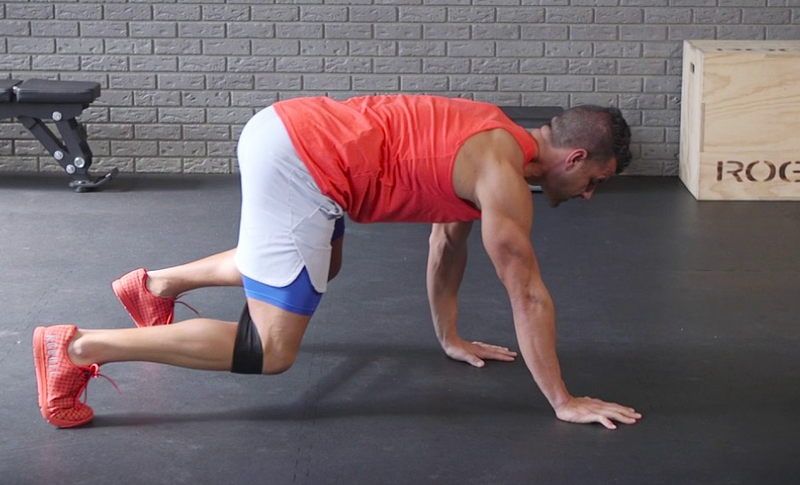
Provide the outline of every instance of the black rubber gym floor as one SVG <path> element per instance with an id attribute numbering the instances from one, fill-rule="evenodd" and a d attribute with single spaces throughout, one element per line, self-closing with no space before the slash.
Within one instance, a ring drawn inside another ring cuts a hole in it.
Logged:
<path id="1" fill-rule="evenodd" d="M 447 359 L 440 350 L 429 321 L 425 285 L 428 227 L 424 225 L 347 225 L 344 266 L 314 317 L 295 366 L 282 376 L 267 377 L 198 372 L 145 363 L 108 364 L 101 370 L 119 384 L 120 394 L 104 378 L 90 381 L 87 400 L 97 415 L 92 425 L 64 431 L 46 424 L 38 411 L 31 345 L 35 325 L 73 322 L 84 328 L 127 327 L 133 324 L 110 290 L 110 281 L 139 265 L 154 269 L 198 258 L 236 245 L 239 191 L 236 176 L 150 176 L 122 174 L 100 193 L 72 194 L 63 176 L 3 175 L 0 179 L 0 265 L 3 280 L 0 297 L 0 474 L 1 484 L 425 484 L 800 484 L 800 306 L 800 204 L 788 202 L 697 202 L 676 178 L 620 177 L 604 185 L 589 204 L 577 200 L 551 210 L 538 194 L 533 239 L 544 277 L 556 303 L 560 359 L 570 391 L 631 405 L 645 415 L 638 424 L 609 431 L 599 426 L 558 422 L 521 361 L 490 364 L 482 370 Z M 467 276 L 462 288 L 461 327 L 463 336 L 517 348 L 506 296 L 474 230 Z M 189 293 L 184 299 L 206 316 L 236 320 L 244 300 L 240 289 L 212 288 Z M 192 313 L 178 306 L 177 319 L 189 318 Z"/>

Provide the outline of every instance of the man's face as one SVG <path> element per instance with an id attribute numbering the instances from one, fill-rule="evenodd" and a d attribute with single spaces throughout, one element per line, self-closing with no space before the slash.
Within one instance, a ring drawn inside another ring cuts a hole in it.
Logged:
<path id="1" fill-rule="evenodd" d="M 608 179 L 615 173 L 616 165 L 616 160 L 613 159 L 605 163 L 592 162 L 580 157 L 575 157 L 570 154 L 548 173 L 545 181 L 542 185 L 542 190 L 552 208 L 564 202 L 575 198 L 590 199 L 598 185 Z"/>

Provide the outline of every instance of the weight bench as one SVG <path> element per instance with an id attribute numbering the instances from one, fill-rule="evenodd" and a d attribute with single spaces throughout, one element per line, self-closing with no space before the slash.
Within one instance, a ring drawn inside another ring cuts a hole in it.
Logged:
<path id="1" fill-rule="evenodd" d="M 0 81 L 0 119 L 15 118 L 36 137 L 65 171 L 70 178 L 69 186 L 77 192 L 83 192 L 100 187 L 117 175 L 117 169 L 98 177 L 91 177 L 88 170 L 92 162 L 92 152 L 86 140 L 87 136 L 84 128 L 76 119 L 88 106 L 100 96 L 101 89 L 99 83 L 79 81 L 54 81 L 34 79 L 22 81 L 5 79 Z M 54 122 L 63 140 L 59 139 L 48 127 L 43 120 Z"/>

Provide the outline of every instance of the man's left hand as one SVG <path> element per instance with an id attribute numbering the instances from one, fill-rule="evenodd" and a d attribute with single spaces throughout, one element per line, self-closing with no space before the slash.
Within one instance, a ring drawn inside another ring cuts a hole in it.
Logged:
<path id="1" fill-rule="evenodd" d="M 480 368 L 485 365 L 484 359 L 503 361 L 509 362 L 514 360 L 518 353 L 505 347 L 478 342 L 469 342 L 459 338 L 458 340 L 444 344 L 443 348 L 447 356 L 455 360 L 465 362 Z"/>

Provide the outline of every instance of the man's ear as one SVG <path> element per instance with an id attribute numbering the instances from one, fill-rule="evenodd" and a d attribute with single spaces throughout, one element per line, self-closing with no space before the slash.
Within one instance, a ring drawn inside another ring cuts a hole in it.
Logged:
<path id="1" fill-rule="evenodd" d="M 587 150 L 582 148 L 573 150 L 567 155 L 566 160 L 566 164 L 568 169 L 577 168 L 578 164 L 586 161 L 588 156 Z"/>

